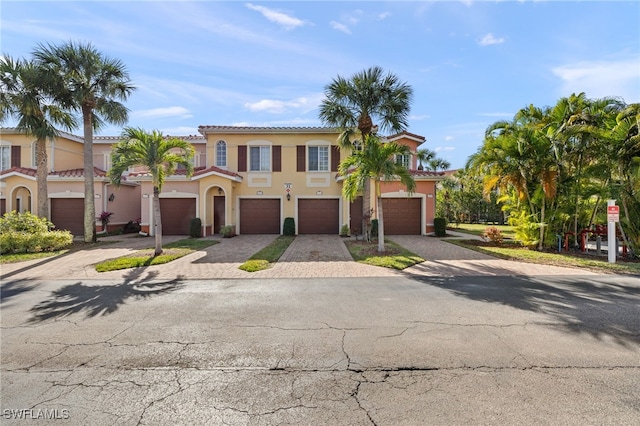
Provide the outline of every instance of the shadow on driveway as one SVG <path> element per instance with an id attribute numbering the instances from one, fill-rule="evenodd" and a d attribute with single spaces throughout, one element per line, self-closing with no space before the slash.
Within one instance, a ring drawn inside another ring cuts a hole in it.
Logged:
<path id="1" fill-rule="evenodd" d="M 165 281 L 150 282 L 157 276 L 157 272 L 149 272 L 143 276 L 147 268 L 135 268 L 126 274 L 123 282 L 119 284 L 99 286 L 95 285 L 86 285 L 81 282 L 65 286 L 51 293 L 50 298 L 39 303 L 30 310 L 33 316 L 30 320 L 31 323 L 64 317 L 74 314 L 84 313 L 86 317 L 91 317 L 114 313 L 123 304 L 130 299 L 138 300 L 169 293 L 178 289 L 184 285 L 184 277 L 178 277 Z"/>
<path id="2" fill-rule="evenodd" d="M 517 309 L 545 314 L 557 322 L 557 326 L 563 331 L 576 334 L 588 334 L 598 339 L 611 338 L 617 343 L 626 347 L 636 347 L 640 340 L 640 283 L 637 279 L 617 276 L 579 277 L 554 277 L 548 276 L 540 278 L 521 276 L 428 277 L 422 276 L 412 276 L 415 280 L 444 289 L 456 295 L 477 301 L 506 305 Z"/>

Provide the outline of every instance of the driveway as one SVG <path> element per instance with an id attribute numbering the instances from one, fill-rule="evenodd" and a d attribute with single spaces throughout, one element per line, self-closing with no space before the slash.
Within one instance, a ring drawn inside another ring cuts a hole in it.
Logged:
<path id="1" fill-rule="evenodd" d="M 277 263 L 267 270 L 251 273 L 239 270 L 238 266 L 255 253 L 276 239 L 278 235 L 240 235 L 229 239 L 213 238 L 219 243 L 164 265 L 148 267 L 144 269 L 160 279 L 187 278 L 197 279 L 218 278 L 253 278 L 258 279 L 275 278 L 352 277 L 389 277 L 404 274 L 431 276 L 523 275 L 528 276 L 555 275 L 589 275 L 584 270 L 510 261 L 495 258 L 445 242 L 437 238 L 422 236 L 389 236 L 392 240 L 427 260 L 402 272 L 353 262 L 340 236 L 330 235 L 298 235 Z M 12 264 L 2 265 L 2 278 L 21 279 L 66 279 L 71 278 L 120 279 L 127 275 L 128 271 L 96 272 L 93 265 L 103 260 L 114 258 L 128 254 L 136 250 L 153 246 L 153 237 L 141 238 L 131 234 L 103 239 L 114 243 L 57 257 Z M 180 236 L 166 236 L 162 239 L 164 244 L 186 237 Z"/>

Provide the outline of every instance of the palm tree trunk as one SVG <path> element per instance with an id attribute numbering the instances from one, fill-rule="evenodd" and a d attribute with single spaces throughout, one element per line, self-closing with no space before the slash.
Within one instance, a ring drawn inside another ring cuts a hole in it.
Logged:
<path id="1" fill-rule="evenodd" d="M 37 192 L 38 196 L 37 211 L 37 216 L 44 218 L 49 219 L 49 211 L 47 179 L 48 170 L 47 165 L 46 138 L 39 138 L 36 142 L 36 152 L 37 174 Z"/>
<path id="2" fill-rule="evenodd" d="M 384 239 L 385 239 L 384 232 L 383 213 L 382 202 L 382 198 L 379 193 L 377 197 L 378 231 L 378 252 L 384 252 L 385 248 Z"/>
<path id="3" fill-rule="evenodd" d="M 90 107 L 82 105 L 84 139 L 84 243 L 96 242 L 95 220 L 96 222 L 95 205 L 94 180 L 93 159 L 93 128 L 92 111 Z"/>
<path id="4" fill-rule="evenodd" d="M 362 213 L 363 227 L 363 234 L 365 237 L 366 241 L 370 241 L 370 226 L 372 217 L 371 198 L 371 183 L 369 179 L 366 179 L 364 183 L 363 194 L 363 209 Z"/>
<path id="5" fill-rule="evenodd" d="M 155 247 L 154 256 L 157 256 L 161 254 L 163 250 L 162 247 L 162 230 L 161 215 L 159 195 L 159 187 L 156 185 L 154 185 L 153 205 L 154 225 Z"/>

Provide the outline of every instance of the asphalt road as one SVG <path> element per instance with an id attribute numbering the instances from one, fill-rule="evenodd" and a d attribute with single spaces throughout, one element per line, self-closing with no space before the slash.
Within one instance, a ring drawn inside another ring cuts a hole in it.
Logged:
<path id="1" fill-rule="evenodd" d="M 98 280 L 3 281 L 1 301 L 1 424 L 133 425 L 138 424 L 251 424 L 404 425 L 447 424 L 640 424 L 640 278 L 619 276 L 549 277 L 411 277 L 251 280 L 159 280 L 139 269 L 118 283 Z M 20 417 L 39 421 L 15 420 Z"/>

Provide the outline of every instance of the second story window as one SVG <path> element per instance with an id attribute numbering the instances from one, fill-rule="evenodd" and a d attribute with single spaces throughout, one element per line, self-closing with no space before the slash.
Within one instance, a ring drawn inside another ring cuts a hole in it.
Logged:
<path id="1" fill-rule="evenodd" d="M 396 163 L 401 165 L 408 169 L 410 168 L 411 156 L 409 155 L 396 155 Z"/>
<path id="2" fill-rule="evenodd" d="M 308 171 L 329 171 L 329 146 L 309 146 L 308 149 Z"/>
<path id="3" fill-rule="evenodd" d="M 249 149 L 249 166 L 250 164 L 249 171 L 270 171 L 271 169 L 270 161 L 271 155 L 270 150 L 270 146 L 251 146 Z"/>
<path id="4" fill-rule="evenodd" d="M 6 146 L 0 146 L 0 170 L 10 169 L 11 165 L 11 148 L 12 147 L 4 145 Z"/>
<path id="5" fill-rule="evenodd" d="M 227 166 L 227 149 L 226 142 L 220 139 L 216 144 L 215 160 L 215 164 L 217 167 L 226 168 Z"/>

